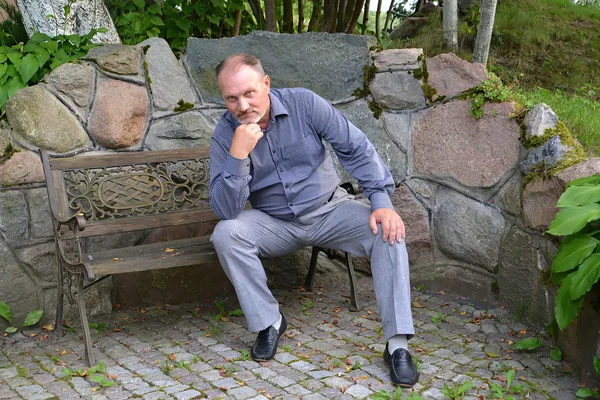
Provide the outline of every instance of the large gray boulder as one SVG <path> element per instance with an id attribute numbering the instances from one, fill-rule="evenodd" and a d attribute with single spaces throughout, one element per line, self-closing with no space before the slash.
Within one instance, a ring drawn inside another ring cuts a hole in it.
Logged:
<path id="1" fill-rule="evenodd" d="M 420 67 L 422 64 L 419 58 L 423 56 L 423 50 L 419 48 L 412 48 L 408 49 L 394 49 L 384 50 L 380 52 L 376 52 L 372 54 L 374 65 L 379 72 L 401 70 L 413 70 Z"/>
<path id="2" fill-rule="evenodd" d="M 83 121 L 87 121 L 87 111 L 94 88 L 95 71 L 92 67 L 82 64 L 67 63 L 54 70 L 43 79 L 57 94 L 57 96 L 72 107 Z"/>
<path id="3" fill-rule="evenodd" d="M 432 247 L 429 223 L 429 214 L 426 208 L 416 199 L 407 186 L 404 185 L 397 188 L 391 197 L 392 203 L 404 222 L 406 231 L 406 243 L 410 261 L 413 262 L 426 256 L 430 255 Z"/>
<path id="4" fill-rule="evenodd" d="M 363 68 L 369 61 L 369 49 L 374 43 L 374 38 L 344 34 L 308 33 L 288 35 L 262 31 L 255 31 L 250 34 L 234 38 L 208 39 L 188 38 L 186 60 L 194 80 L 201 93 L 203 101 L 223 103 L 216 82 L 214 69 L 218 63 L 231 54 L 243 52 L 251 53 L 259 58 L 267 74 L 272 77 L 272 87 L 305 87 L 330 100 L 350 98 L 355 89 L 363 87 Z"/>
<path id="5" fill-rule="evenodd" d="M 12 251 L 3 238 L 3 234 L 0 234 L 0 260 L 2 260 L 2 279 L 0 279 L 0 292 L 2 295 L 2 301 L 7 302 L 11 309 L 13 326 L 20 328 L 28 313 L 38 308 L 38 299 L 36 291 L 36 286 L 20 266 L 19 262 L 14 256 Z M 0 330 L 2 331 L 10 325 L 2 318 L 0 318 Z M 1 205 L 4 199 L 3 198 L 0 202 Z"/>
<path id="6" fill-rule="evenodd" d="M 7 160 L 3 163 L 0 163 L 0 187 L 5 186 L 5 187 L 32 183 L 40 183 L 45 181 L 42 163 L 39 154 L 26 150 L 22 150 L 15 153 Z M 1 147 L 0 152 L 2 152 Z"/>
<path id="7" fill-rule="evenodd" d="M 426 106 L 427 102 L 419 80 L 415 79 L 414 75 L 404 71 L 396 72 L 384 72 L 376 74 L 373 81 L 370 86 L 371 93 L 374 99 L 379 105 L 390 109 L 405 110 L 419 109 Z"/>
<path id="8" fill-rule="evenodd" d="M 15 136 L 18 140 L 36 147 L 44 148 L 57 153 L 64 153 L 89 146 L 91 143 L 87 134 L 75 116 L 55 97 L 42 84 L 21 89 L 6 102 L 6 114 Z"/>
<path id="9" fill-rule="evenodd" d="M 539 103 L 532 110 L 528 112 L 525 118 L 526 133 L 525 136 L 528 139 L 534 136 L 544 136 L 546 129 L 555 129 L 559 121 L 558 117 L 550 107 L 544 103 Z"/>
<path id="10" fill-rule="evenodd" d="M 436 200 L 438 207 L 435 213 L 434 222 L 434 231 L 436 239 L 442 251 L 454 258 L 485 269 L 490 272 L 495 272 L 498 265 L 501 244 L 504 233 L 505 224 L 504 219 L 500 213 L 492 207 L 453 192 L 447 190 L 439 192 Z"/>
<path id="11" fill-rule="evenodd" d="M 29 215 L 26 200 L 24 195 L 21 191 L 12 190 L 8 191 L 0 192 L 0 233 L 4 235 L 9 244 L 13 245 L 22 243 L 28 239 Z"/>
<path id="12" fill-rule="evenodd" d="M 378 153 L 390 170 L 397 184 L 403 180 L 406 175 L 407 167 L 407 162 L 406 155 L 402 150 L 391 138 L 391 136 L 384 127 L 382 121 L 374 118 L 373 114 L 364 98 L 344 105 L 336 106 L 351 122 L 365 133 L 374 146 Z M 349 174 L 340 168 L 338 171 L 341 175 L 343 182 L 351 180 Z"/>
<path id="13" fill-rule="evenodd" d="M 188 147 L 206 146 L 210 144 L 210 140 L 215 126 L 211 121 L 207 120 L 201 112 L 197 111 L 190 111 L 173 116 L 153 121 L 145 141 L 144 147 L 150 150 L 169 149 Z"/>
<path id="14" fill-rule="evenodd" d="M 520 164 L 520 169 L 523 174 L 527 174 L 533 170 L 533 168 L 539 165 L 544 165 L 544 168 L 550 169 L 556 165 L 572 148 L 563 144 L 559 136 L 554 136 L 542 145 L 531 149 L 527 153 L 526 157 Z"/>
<path id="15" fill-rule="evenodd" d="M 121 75 L 141 75 L 141 65 L 142 49 L 136 47 L 117 44 L 106 44 L 104 45 L 90 49 L 88 53 L 83 59 L 95 62 L 99 67 L 105 71 Z"/>
<path id="16" fill-rule="evenodd" d="M 509 117 L 514 111 L 514 105 L 507 103 L 484 104 L 484 116 L 478 120 L 469 114 L 471 106 L 470 101 L 460 100 L 429 109 L 420 121 L 413 134 L 414 162 L 415 172 L 429 174 L 440 178 L 447 177 L 467 187 L 490 187 L 498 183 L 516 167 L 518 161 L 520 145 L 520 129 L 517 123 Z"/>
<path id="17" fill-rule="evenodd" d="M 196 96 L 191 86 L 186 73 L 171 50 L 167 42 L 161 38 L 150 38 L 139 44 L 145 49 L 145 58 L 150 79 L 149 84 L 151 89 L 153 102 L 156 109 L 163 111 L 172 111 L 177 107 L 180 100 L 193 104 L 197 102 Z"/>

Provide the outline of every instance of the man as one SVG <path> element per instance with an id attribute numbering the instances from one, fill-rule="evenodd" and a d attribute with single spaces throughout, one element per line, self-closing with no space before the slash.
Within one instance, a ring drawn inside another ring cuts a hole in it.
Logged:
<path id="1" fill-rule="evenodd" d="M 210 195 L 212 208 L 221 219 L 214 231 L 212 239 L 222 266 L 234 286 L 250 330 L 259 333 L 250 353 L 254 360 L 265 361 L 274 357 L 279 339 L 287 329 L 287 323 L 267 285 L 267 278 L 259 257 L 274 257 L 289 254 L 306 246 L 320 246 L 349 252 L 356 255 L 370 257 L 376 295 L 385 337 L 388 341 L 383 358 L 390 368 L 392 382 L 410 388 L 417 382 L 418 375 L 407 347 L 407 341 L 414 333 L 410 303 L 409 271 L 402 218 L 394 211 L 389 195 L 395 190 L 391 174 L 365 135 L 325 100 L 307 89 L 270 89 L 270 76 L 265 74 L 259 60 L 249 54 L 235 54 L 222 61 L 216 68 L 218 84 L 228 110 L 218 123 L 211 141 Z M 330 143 L 343 166 L 356 178 L 371 202 L 371 207 L 357 201 L 338 186 L 340 182 L 323 140 Z M 248 199 L 254 209 L 244 210 Z"/>

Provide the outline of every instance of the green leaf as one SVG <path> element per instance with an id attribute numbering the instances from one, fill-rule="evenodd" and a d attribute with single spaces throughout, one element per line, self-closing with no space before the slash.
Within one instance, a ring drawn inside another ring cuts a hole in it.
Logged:
<path id="1" fill-rule="evenodd" d="M 58 47 L 58 42 L 54 41 L 47 41 L 49 42 L 40 43 L 39 47 L 43 48 L 48 50 L 49 53 L 54 53 L 57 51 Z"/>
<path id="2" fill-rule="evenodd" d="M 22 60 L 19 66 L 17 66 L 17 70 L 21 77 L 22 82 L 26 83 L 30 80 L 40 67 L 38 60 L 33 54 L 27 54 Z"/>
<path id="3" fill-rule="evenodd" d="M 594 356 L 593 361 L 594 368 L 598 375 L 600 375 L 600 358 Z"/>
<path id="4" fill-rule="evenodd" d="M 23 327 L 31 326 L 32 325 L 36 324 L 40 320 L 43 313 L 43 309 L 38 309 L 29 313 L 26 318 L 22 326 Z"/>
<path id="5" fill-rule="evenodd" d="M 571 186 L 562 194 L 555 206 L 561 208 L 568 206 L 576 206 L 600 202 L 600 185 L 587 185 L 585 186 Z"/>
<path id="6" fill-rule="evenodd" d="M 105 375 L 96 373 L 93 373 L 90 377 L 91 380 L 95 382 L 100 383 L 108 379 L 107 378 Z"/>
<path id="7" fill-rule="evenodd" d="M 511 386 L 515 376 L 515 370 L 511 369 L 507 372 L 507 377 L 506 375 L 507 381 L 507 391 Z"/>
<path id="8" fill-rule="evenodd" d="M 559 347 L 557 346 L 555 346 L 550 352 L 550 358 L 555 361 L 561 361 L 562 359 L 562 353 Z"/>
<path id="9" fill-rule="evenodd" d="M 6 334 L 7 333 L 14 333 L 18 330 L 16 329 L 18 328 L 11 326 L 5 329 Z"/>
<path id="10" fill-rule="evenodd" d="M 27 86 L 22 82 L 20 77 L 18 76 L 14 76 L 13 78 L 9 80 L 7 87 L 8 98 L 12 97 L 18 90 L 23 88 Z"/>
<path id="11" fill-rule="evenodd" d="M 36 57 L 38 61 L 39 67 L 42 68 L 50 58 L 50 54 L 46 49 L 40 48 L 39 47 L 35 49 L 33 53 Z"/>
<path id="12" fill-rule="evenodd" d="M 550 229 L 546 232 L 553 235 L 566 235 L 575 233 L 581 230 L 589 222 L 594 221 L 600 218 L 600 204 L 587 204 L 587 205 L 571 207 L 567 207 L 558 212 L 551 224 Z"/>
<path id="13" fill-rule="evenodd" d="M 111 380 L 105 380 L 99 383 L 103 387 L 110 387 L 116 384 L 115 383 L 115 382 Z"/>
<path id="14" fill-rule="evenodd" d="M 186 32 L 189 31 L 191 24 L 189 20 L 177 20 L 176 23 L 177 26 Z"/>
<path id="15" fill-rule="evenodd" d="M 12 324 L 12 319 L 11 310 L 9 306 L 5 303 L 0 301 L 0 316 L 7 320 L 8 322 Z"/>
<path id="16" fill-rule="evenodd" d="M 596 185 L 600 184 L 600 174 L 596 174 L 590 177 L 585 177 L 573 180 L 569 182 L 566 186 L 566 188 L 568 188 L 572 186 L 595 185 Z"/>
<path id="17" fill-rule="evenodd" d="M 143 10 L 145 6 L 145 1 L 143 0 L 133 0 L 134 3 L 136 7 Z"/>
<path id="18" fill-rule="evenodd" d="M 218 25 L 219 25 L 221 21 L 220 21 L 219 17 L 215 15 L 210 14 L 206 16 L 213 24 Z"/>
<path id="19" fill-rule="evenodd" d="M 52 41 L 52 38 L 49 36 L 45 34 L 38 32 L 37 32 L 33 34 L 28 42 L 28 43 L 31 42 L 38 43 L 48 41 Z"/>
<path id="20" fill-rule="evenodd" d="M 573 274 L 569 274 L 563 281 L 558 291 L 555 301 L 555 314 L 558 326 L 562 331 L 573 320 L 578 313 L 583 301 L 583 297 L 581 297 L 576 300 L 572 300 L 570 296 L 570 288 Z"/>
<path id="21" fill-rule="evenodd" d="M 596 253 L 593 254 L 585 260 L 574 274 L 573 274 L 570 287 L 570 297 L 572 301 L 585 295 L 600 278 L 600 254 Z"/>
<path id="22" fill-rule="evenodd" d="M 5 64 L 4 63 L 0 64 L 0 77 L 2 77 L 6 72 L 8 68 L 9 67 Z"/>
<path id="23" fill-rule="evenodd" d="M 72 35 L 67 35 L 68 40 L 76 46 L 79 46 L 81 42 L 82 37 L 80 35 L 74 34 L 70 34 Z"/>
<path id="24" fill-rule="evenodd" d="M 164 26 L 164 23 L 161 18 L 155 15 L 151 15 L 149 18 L 152 23 L 157 26 Z"/>
<path id="25" fill-rule="evenodd" d="M 8 94 L 7 87 L 4 85 L 0 85 L 0 109 L 4 107 L 5 104 L 8 99 Z"/>
<path id="26" fill-rule="evenodd" d="M 581 235 L 577 235 L 569 236 L 562 242 L 552 264 L 552 272 L 557 273 L 569 271 L 578 266 L 587 258 L 590 256 L 600 242 L 592 236 L 588 235 Z"/>
<path id="27" fill-rule="evenodd" d="M 594 394 L 593 390 L 589 388 L 581 388 L 576 392 L 576 396 L 582 398 L 593 396 Z"/>
<path id="28" fill-rule="evenodd" d="M 533 350 L 543 345 L 538 338 L 527 338 L 516 342 L 516 346 L 517 350 Z"/>

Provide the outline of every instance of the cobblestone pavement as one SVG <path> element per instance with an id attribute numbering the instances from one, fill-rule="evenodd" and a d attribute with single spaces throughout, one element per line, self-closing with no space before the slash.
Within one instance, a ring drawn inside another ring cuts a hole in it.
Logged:
<path id="1" fill-rule="evenodd" d="M 215 302 L 143 309 L 121 310 L 92 323 L 95 358 L 105 366 L 105 373 L 88 371 L 82 360 L 83 345 L 77 334 L 81 332 L 77 327 L 60 340 L 53 334 L 38 329 L 18 333 L 0 340 L 0 399 L 47 399 L 123 399 L 127 398 L 164 399 L 224 398 L 229 399 L 392 399 L 409 398 L 442 399 L 451 397 L 477 400 L 493 398 L 490 386 L 498 385 L 502 397 L 506 398 L 507 374 L 516 371 L 511 391 L 515 399 L 576 399 L 577 380 L 563 364 L 550 358 L 550 348 L 546 346 L 527 352 L 516 350 L 516 341 L 535 336 L 547 345 L 551 343 L 542 333 L 532 332 L 501 308 L 479 307 L 438 294 L 414 293 L 413 309 L 417 334 L 410 342 L 410 350 L 416 360 L 421 377 L 413 392 L 391 386 L 387 369 L 381 357 L 384 346 L 370 277 L 359 278 L 361 312 L 348 312 L 347 288 L 336 282 L 326 283 L 312 294 L 297 288 L 274 290 L 289 323 L 288 331 L 281 341 L 275 360 L 258 364 L 249 358 L 249 348 L 256 336 L 246 330 L 243 316 L 218 317 L 233 311 L 237 306 L 233 300 Z M 461 387 L 467 387 L 472 385 L 463 398 L 459 393 Z"/>

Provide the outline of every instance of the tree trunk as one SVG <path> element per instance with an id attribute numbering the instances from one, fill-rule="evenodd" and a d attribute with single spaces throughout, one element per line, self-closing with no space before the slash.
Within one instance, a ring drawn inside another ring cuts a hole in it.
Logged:
<path id="1" fill-rule="evenodd" d="M 323 23 L 320 30 L 322 32 L 328 32 L 332 29 L 335 24 L 335 19 L 336 15 L 335 12 L 335 8 L 336 0 L 324 0 L 324 14 Z"/>
<path id="2" fill-rule="evenodd" d="M 249 3 L 252 10 L 252 12 L 256 20 L 258 27 L 259 30 L 263 30 L 265 28 L 265 24 L 264 15 L 261 7 L 260 0 L 248 0 Z"/>
<path id="3" fill-rule="evenodd" d="M 313 7 L 312 11 L 311 16 L 307 30 L 309 32 L 316 31 L 317 28 L 321 18 L 321 11 L 323 3 L 322 0 L 313 0 Z"/>
<path id="4" fill-rule="evenodd" d="M 344 28 L 344 21 L 345 11 L 346 1 L 348 0 L 339 0 L 338 6 L 336 27 L 335 26 L 335 31 L 339 32 L 343 32 Z"/>
<path id="5" fill-rule="evenodd" d="M 283 32 L 292 34 L 294 33 L 293 10 L 293 0 L 283 0 Z"/>
<path id="6" fill-rule="evenodd" d="M 366 32 L 369 16 L 370 0 L 366 0 L 364 8 L 363 19 L 362 23 L 365 31 Z M 362 35 L 364 32 L 361 32 Z"/>
<path id="7" fill-rule="evenodd" d="M 22 15 L 27 34 L 31 37 L 34 32 L 39 32 L 52 36 L 60 34 L 86 34 L 93 28 L 105 27 L 109 30 L 105 33 L 97 33 L 91 41 L 97 43 L 121 43 L 120 39 L 110 16 L 102 0 L 80 0 L 71 4 L 70 9 L 65 19 L 64 7 L 70 2 L 66 0 L 17 0 L 17 4 Z M 48 14 L 54 17 L 47 18 Z"/>
<path id="8" fill-rule="evenodd" d="M 379 43 L 380 37 L 380 17 L 382 2 L 382 0 L 378 0 L 378 3 L 376 12 L 375 31 L 376 29 L 375 35 Z"/>
<path id="9" fill-rule="evenodd" d="M 474 50 L 473 53 L 473 62 L 486 65 L 488 57 L 491 38 L 493 29 L 497 0 L 482 0 L 480 7 L 480 22 L 478 27 Z"/>
<path id="10" fill-rule="evenodd" d="M 304 9 L 305 1 L 303 0 L 298 0 L 298 25 L 297 30 L 298 34 L 303 32 L 304 18 Z"/>
<path id="11" fill-rule="evenodd" d="M 240 29 L 242 20 L 242 11 L 244 11 L 240 9 L 235 12 L 235 22 L 232 33 L 232 37 L 237 37 L 239 34 Z"/>
<path id="12" fill-rule="evenodd" d="M 269 31 L 274 32 L 276 31 L 275 8 L 275 0 L 264 0 L 265 5 L 266 23 L 266 30 Z"/>
<path id="13" fill-rule="evenodd" d="M 390 21 L 391 15 L 391 11 L 394 5 L 394 1 L 391 1 L 390 4 L 389 8 L 387 12 L 385 21 L 384 26 L 384 31 L 388 33 L 388 29 Z"/>
<path id="14" fill-rule="evenodd" d="M 457 0 L 444 0 L 443 9 L 443 47 L 445 50 L 449 50 L 453 52 L 453 53 L 457 53 L 458 49 L 457 28 Z"/>
<path id="15" fill-rule="evenodd" d="M 354 34 L 356 29 L 358 19 L 362 10 L 363 6 L 365 0 L 357 0 L 355 6 L 353 14 L 349 24 L 345 33 Z"/>

